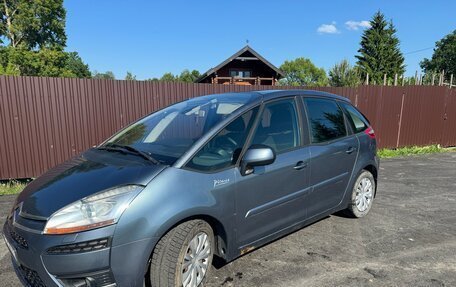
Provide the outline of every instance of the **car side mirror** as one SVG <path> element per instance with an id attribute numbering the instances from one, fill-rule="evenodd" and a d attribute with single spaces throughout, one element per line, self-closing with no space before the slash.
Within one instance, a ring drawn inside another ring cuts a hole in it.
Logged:
<path id="1" fill-rule="evenodd" d="M 247 175 L 253 173 L 253 168 L 256 166 L 263 166 L 271 164 L 275 161 L 276 156 L 274 151 L 269 147 L 265 145 L 261 145 L 253 145 L 247 150 L 242 159 L 241 164 L 241 171 L 240 171 L 242 175 Z"/>

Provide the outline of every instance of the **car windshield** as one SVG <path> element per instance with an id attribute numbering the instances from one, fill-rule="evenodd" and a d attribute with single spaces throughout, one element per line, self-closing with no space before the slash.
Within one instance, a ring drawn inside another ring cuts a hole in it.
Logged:
<path id="1" fill-rule="evenodd" d="M 213 127 L 227 117 L 233 112 L 252 100 L 255 94 L 228 94 L 216 96 L 216 95 L 200 97 L 178 103 L 156 112 L 136 122 L 122 130 L 107 141 L 102 147 L 112 146 L 114 144 L 118 146 L 129 146 L 146 153 L 155 159 L 162 163 L 171 165 L 195 143 L 200 138 Z"/>

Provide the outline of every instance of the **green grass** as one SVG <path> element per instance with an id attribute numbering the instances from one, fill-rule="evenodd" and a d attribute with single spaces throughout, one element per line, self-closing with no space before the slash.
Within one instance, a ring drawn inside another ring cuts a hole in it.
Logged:
<path id="1" fill-rule="evenodd" d="M 454 148 L 443 148 L 439 145 L 432 145 L 428 146 L 420 147 L 417 146 L 405 147 L 394 149 L 382 149 L 378 150 L 378 154 L 380 158 L 391 158 L 395 157 L 415 155 L 426 154 L 438 153 L 452 151 L 456 151 L 456 149 Z"/>
<path id="2" fill-rule="evenodd" d="M 21 182 L 14 180 L 10 180 L 12 181 L 4 181 L 0 182 L 0 196 L 2 195 L 17 194 L 21 192 L 25 187 L 27 184 L 23 182 Z"/>

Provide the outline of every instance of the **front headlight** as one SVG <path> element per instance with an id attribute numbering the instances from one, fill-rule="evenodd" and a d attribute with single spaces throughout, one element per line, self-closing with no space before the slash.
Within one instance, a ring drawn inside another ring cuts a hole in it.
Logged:
<path id="1" fill-rule="evenodd" d="M 61 209 L 52 215 L 45 226 L 44 234 L 65 234 L 79 232 L 97 228 L 109 225 L 116 223 L 124 211 L 135 197 L 144 187 L 136 185 L 127 185 L 125 186 L 117 187 L 109 190 L 100 192 L 73 203 Z"/>

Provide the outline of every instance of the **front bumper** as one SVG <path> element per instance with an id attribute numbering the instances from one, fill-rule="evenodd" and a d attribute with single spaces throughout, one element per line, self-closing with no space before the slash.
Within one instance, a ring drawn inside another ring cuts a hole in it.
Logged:
<path id="1" fill-rule="evenodd" d="M 112 239 L 114 235 L 115 225 L 79 233 L 66 235 L 47 235 L 21 228 L 13 225 L 12 220 L 8 219 L 3 228 L 3 233 L 6 240 L 15 254 L 12 258 L 14 269 L 24 286 L 39 287 L 70 286 L 142 286 L 145 267 L 148 258 L 144 257 L 146 253 L 150 254 L 151 238 L 141 240 L 119 246 L 112 246 Z"/>

